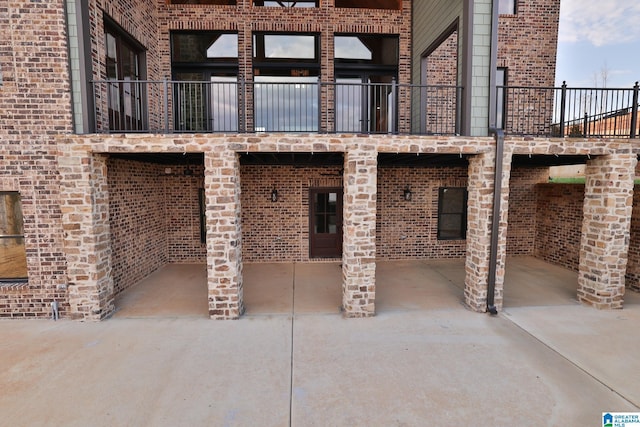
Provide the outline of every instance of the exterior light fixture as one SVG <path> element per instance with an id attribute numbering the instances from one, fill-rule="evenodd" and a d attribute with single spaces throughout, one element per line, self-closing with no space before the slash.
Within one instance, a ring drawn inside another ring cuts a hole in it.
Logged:
<path id="1" fill-rule="evenodd" d="M 412 194 L 411 190 L 409 186 L 406 186 L 403 193 L 403 197 L 405 201 L 411 201 L 412 199 Z"/>
<path id="2" fill-rule="evenodd" d="M 271 201 L 273 202 L 277 202 L 278 198 L 278 192 L 276 188 L 274 188 L 271 192 Z"/>

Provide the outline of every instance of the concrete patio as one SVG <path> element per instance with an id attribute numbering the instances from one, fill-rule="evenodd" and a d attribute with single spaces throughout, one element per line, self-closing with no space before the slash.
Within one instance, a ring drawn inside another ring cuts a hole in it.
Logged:
<path id="1" fill-rule="evenodd" d="M 257 264 L 244 266 L 246 313 L 240 321 L 212 321 L 207 318 L 204 266 L 172 266 L 126 292 L 116 303 L 119 310 L 112 319 L 97 323 L 62 321 L 0 321 L 0 385 L 1 425 L 84 425 L 349 426 L 421 426 L 434 421 L 454 425 L 581 426 L 600 425 L 602 411 L 640 411 L 640 387 L 634 373 L 640 370 L 638 327 L 640 323 L 640 296 L 630 292 L 623 311 L 598 311 L 575 302 L 575 273 L 529 258 L 509 260 L 505 290 L 505 309 L 496 317 L 468 311 L 462 306 L 461 261 L 415 262 L 382 262 L 378 264 L 377 316 L 367 319 L 343 319 L 340 313 L 340 264 Z M 153 303 L 155 294 L 166 295 Z"/>

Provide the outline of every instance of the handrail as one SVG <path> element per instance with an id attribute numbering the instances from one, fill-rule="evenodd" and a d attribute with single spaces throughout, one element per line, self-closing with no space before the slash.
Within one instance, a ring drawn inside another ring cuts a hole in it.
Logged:
<path id="1" fill-rule="evenodd" d="M 95 133 L 141 132 L 145 133 L 204 132 L 242 133 L 247 132 L 284 132 L 418 134 L 455 135 L 460 127 L 460 104 L 463 90 L 461 86 L 400 84 L 394 81 L 361 83 L 313 81 L 309 78 L 297 79 L 292 77 L 290 81 L 262 81 L 235 79 L 223 79 L 210 81 L 128 80 L 93 80 Z M 414 114 L 422 108 L 422 114 Z"/>

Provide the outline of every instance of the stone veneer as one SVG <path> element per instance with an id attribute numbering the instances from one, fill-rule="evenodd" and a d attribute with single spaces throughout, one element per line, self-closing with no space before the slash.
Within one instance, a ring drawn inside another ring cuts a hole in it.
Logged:
<path id="1" fill-rule="evenodd" d="M 622 308 L 625 285 L 625 277 L 633 201 L 633 186 L 637 156 L 628 148 L 621 148 L 614 153 L 589 160 L 585 172 L 586 177 L 584 211 L 578 283 L 578 299 L 582 302 L 600 308 Z"/>

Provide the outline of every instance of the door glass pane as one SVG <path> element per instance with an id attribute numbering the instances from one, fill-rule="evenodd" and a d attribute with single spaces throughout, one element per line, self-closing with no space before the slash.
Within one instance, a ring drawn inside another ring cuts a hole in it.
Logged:
<path id="1" fill-rule="evenodd" d="M 315 217 L 315 233 L 318 234 L 322 233 L 326 233 L 325 219 L 325 215 L 323 214 L 316 214 Z"/>
<path id="2" fill-rule="evenodd" d="M 176 111 L 174 125 L 176 130 L 185 131 L 203 131 L 207 129 L 207 118 L 206 83 L 202 81 L 203 77 L 201 73 L 177 73 L 176 76 L 177 83 L 174 83 L 174 91 L 173 95 L 174 103 L 174 107 Z"/>
<path id="3" fill-rule="evenodd" d="M 335 92 L 336 100 L 335 105 L 336 113 L 336 132 L 360 132 L 362 129 L 362 102 L 363 97 L 362 90 L 362 83 L 360 78 L 338 78 Z"/>
<path id="4" fill-rule="evenodd" d="M 314 76 L 307 77 L 255 76 L 254 99 L 255 131 L 262 132 L 280 131 L 285 132 L 314 132 L 318 130 L 318 110 L 319 106 L 318 91 L 318 77 Z"/>
<path id="5" fill-rule="evenodd" d="M 211 76 L 211 129 L 214 131 L 235 132 L 238 128 L 238 108 L 237 85 L 237 76 Z"/>
<path id="6" fill-rule="evenodd" d="M 336 234 L 337 232 L 337 218 L 336 214 L 328 214 L 327 217 L 328 228 L 327 232 L 330 234 Z"/>
<path id="7" fill-rule="evenodd" d="M 337 208 L 337 193 L 328 193 L 328 195 L 327 212 L 331 213 L 335 213 Z"/>
<path id="8" fill-rule="evenodd" d="M 326 194 L 322 193 L 316 193 L 315 198 L 315 203 L 316 203 L 315 207 L 315 211 L 320 213 L 324 213 L 326 210 Z"/>

